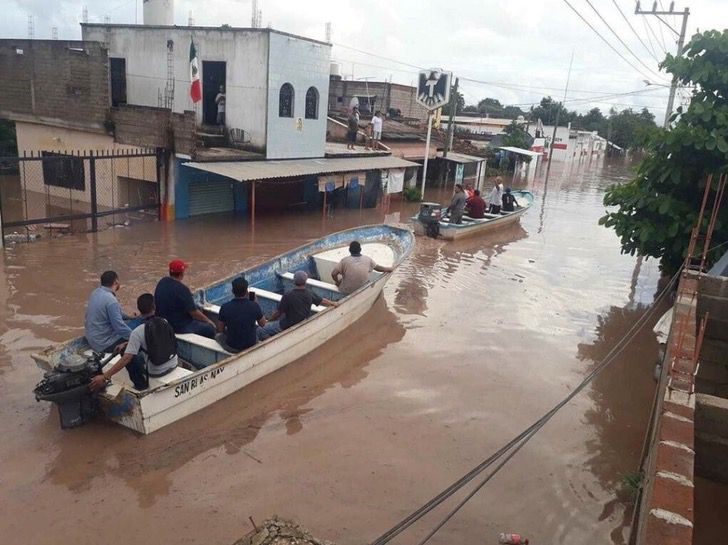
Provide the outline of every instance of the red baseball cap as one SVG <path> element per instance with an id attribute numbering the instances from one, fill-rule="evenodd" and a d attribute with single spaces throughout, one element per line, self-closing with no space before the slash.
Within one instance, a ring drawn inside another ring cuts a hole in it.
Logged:
<path id="1" fill-rule="evenodd" d="M 171 273 L 178 274 L 183 272 L 187 269 L 189 265 L 183 261 L 178 259 L 174 259 L 169 264 L 169 272 Z"/>

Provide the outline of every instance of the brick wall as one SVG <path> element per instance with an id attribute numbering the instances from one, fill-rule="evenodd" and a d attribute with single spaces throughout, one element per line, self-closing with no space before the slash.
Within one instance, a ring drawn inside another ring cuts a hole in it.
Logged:
<path id="1" fill-rule="evenodd" d="M 660 383 L 651 439 L 649 448 L 639 509 L 639 517 L 636 532 L 636 545 L 691 545 L 693 540 L 694 520 L 695 426 L 695 396 L 690 378 L 695 368 L 691 357 L 687 357 L 695 350 L 696 336 L 697 279 L 691 275 L 682 278 L 678 290 Z"/>
<path id="2" fill-rule="evenodd" d="M 169 109 L 143 106 L 124 105 L 111 109 L 111 118 L 114 124 L 115 142 L 147 148 L 161 147 L 192 155 L 194 150 L 195 132 L 195 112 L 173 113 Z"/>
<path id="3" fill-rule="evenodd" d="M 348 80 L 332 77 L 330 81 L 329 94 L 329 111 L 345 112 L 354 96 L 376 95 L 376 100 L 374 104 L 374 110 L 381 110 L 385 115 L 390 108 L 401 110 L 402 116 L 426 120 L 427 116 L 427 110 L 416 102 L 416 87 L 385 82 L 371 82 Z"/>
<path id="4" fill-rule="evenodd" d="M 0 71 L 3 75 L 3 90 L 0 94 L 0 116 L 11 120 L 59 124 L 64 124 L 70 127 L 87 128 L 103 131 L 109 105 L 109 72 L 107 51 L 100 42 L 90 42 L 51 40 L 21 40 L 1 39 L 0 44 Z"/>

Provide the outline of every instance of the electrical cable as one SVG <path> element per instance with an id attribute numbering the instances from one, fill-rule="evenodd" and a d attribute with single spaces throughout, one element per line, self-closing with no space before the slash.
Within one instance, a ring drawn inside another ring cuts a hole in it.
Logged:
<path id="1" fill-rule="evenodd" d="M 648 44 L 653 53 L 653 55 L 657 58 L 658 55 L 656 50 L 649 33 L 648 30 L 646 19 L 644 17 L 641 19 L 644 31 L 648 41 Z M 658 62 L 662 62 L 659 59 L 658 60 Z"/>
<path id="2" fill-rule="evenodd" d="M 606 20 L 601 14 L 594 6 L 590 0 L 585 0 L 586 2 L 599 18 L 607 27 L 610 31 L 617 39 L 637 61 L 649 71 L 661 77 L 661 75 L 656 72 L 639 58 L 617 33 Z"/>
<path id="3" fill-rule="evenodd" d="M 668 53 L 667 48 L 663 45 L 660 44 L 660 41 L 649 20 L 645 18 L 645 19 L 642 20 L 646 23 L 648 29 L 652 35 L 655 39 L 655 43 L 659 49 L 660 47 L 662 51 L 666 56 Z"/>
<path id="4" fill-rule="evenodd" d="M 616 0 L 612 0 L 614 5 L 633 33 L 637 38 L 642 45 L 651 55 L 659 65 L 660 61 L 655 54 L 654 49 L 650 50 L 641 37 L 636 31 L 617 2 Z"/>
<path id="5" fill-rule="evenodd" d="M 526 442 L 550 420 L 554 415 L 577 395 L 599 374 L 606 369 L 637 334 L 669 292 L 682 271 L 682 266 L 673 276 L 653 302 L 628 331 L 597 366 L 560 402 L 533 424 L 495 453 L 451 485 L 371 543 L 371 545 L 384 545 L 420 519 L 450 497 L 511 449 L 514 449 L 476 488 L 472 493 L 453 510 L 421 544 L 426 542 L 438 530 L 504 466 Z"/>
<path id="6" fill-rule="evenodd" d="M 644 77 L 650 78 L 653 76 L 648 76 L 645 74 L 630 61 L 620 52 L 605 38 L 594 27 L 568 0 L 563 0 L 572 11 L 595 33 L 596 33 L 599 38 L 623 60 L 631 67 L 639 73 Z"/>

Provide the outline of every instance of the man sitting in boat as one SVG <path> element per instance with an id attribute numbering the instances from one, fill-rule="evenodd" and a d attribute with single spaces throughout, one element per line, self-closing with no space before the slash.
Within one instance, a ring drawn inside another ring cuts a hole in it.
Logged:
<path id="1" fill-rule="evenodd" d="M 188 266 L 183 260 L 175 259 L 169 263 L 169 276 L 161 279 L 157 284 L 154 295 L 157 315 L 166 319 L 173 328 L 175 332 L 180 334 L 189 333 L 197 334 L 211 339 L 215 337 L 216 325 L 195 305 L 191 291 L 183 282 L 185 272 Z"/>
<path id="2" fill-rule="evenodd" d="M 361 244 L 357 241 L 352 241 L 349 246 L 350 255 L 342 259 L 334 268 L 331 275 L 340 292 L 347 295 L 354 292 L 366 283 L 369 279 L 369 275 L 372 271 L 385 272 L 392 272 L 393 268 L 377 265 L 372 258 L 361 254 Z"/>
<path id="3" fill-rule="evenodd" d="M 466 202 L 466 210 L 469 217 L 477 219 L 484 218 L 484 214 L 486 206 L 486 202 L 485 202 L 480 195 L 480 191 L 476 189 L 472 197 L 468 198 Z"/>
<path id="4" fill-rule="evenodd" d="M 471 183 L 466 183 L 464 189 L 464 191 L 466 195 L 466 199 L 468 199 L 472 198 L 475 194 L 475 190 L 472 185 Z"/>
<path id="5" fill-rule="evenodd" d="M 237 353 L 254 345 L 257 341 L 256 331 L 258 326 L 265 327 L 266 321 L 258 303 L 249 297 L 247 280 L 243 278 L 236 278 L 232 283 L 233 299 L 221 306 L 219 314 L 218 332 L 215 338 L 228 352 Z"/>
<path id="6" fill-rule="evenodd" d="M 454 193 L 450 204 L 446 210 L 446 215 L 449 215 L 450 223 L 454 224 L 458 224 L 462 223 L 462 217 L 464 212 L 466 201 L 466 196 L 464 192 L 462 184 L 455 184 L 454 189 Z"/>
<path id="7" fill-rule="evenodd" d="M 511 212 L 515 210 L 515 206 L 520 206 L 517 201 L 514 195 L 512 195 L 510 186 L 505 189 L 505 193 L 502 196 L 502 210 L 506 212 Z"/>
<path id="8" fill-rule="evenodd" d="M 89 387 L 93 392 L 104 388 L 107 381 L 122 369 L 126 367 L 136 389 L 141 390 L 148 388 L 148 377 L 161 377 L 171 372 L 178 365 L 175 334 L 170 324 L 164 319 L 154 315 L 155 311 L 154 296 L 148 292 L 138 298 L 137 303 L 140 313 L 146 318 L 144 322 L 133 330 L 125 347 L 123 356 L 111 368 L 96 376 L 91 380 Z M 142 363 L 140 376 L 133 376 L 130 367 L 134 359 L 141 359 Z"/>
<path id="9" fill-rule="evenodd" d="M 92 292 L 88 302 L 85 320 L 85 338 L 92 350 L 102 353 L 121 352 L 132 332 L 129 326 L 125 323 L 122 308 L 116 297 L 116 292 L 120 289 L 119 275 L 114 271 L 105 271 L 101 276 L 101 285 Z M 135 385 L 143 386 L 145 382 L 143 368 L 143 359 L 139 357 L 130 357 L 128 370 L 130 378 Z"/>
<path id="10" fill-rule="evenodd" d="M 311 315 L 311 305 L 337 306 L 337 303 L 321 297 L 306 288 L 307 273 L 303 271 L 296 271 L 293 278 L 294 288 L 283 296 L 276 309 L 265 326 L 258 329 L 258 340 L 264 340 L 305 320 Z"/>

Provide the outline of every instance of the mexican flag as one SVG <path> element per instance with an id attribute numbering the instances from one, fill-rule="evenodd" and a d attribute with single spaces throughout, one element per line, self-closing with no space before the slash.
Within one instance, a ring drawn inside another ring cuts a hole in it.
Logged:
<path id="1" fill-rule="evenodd" d="M 202 98 L 202 94 L 201 83 L 199 75 L 199 69 L 196 49 L 193 40 L 191 40 L 189 60 L 190 64 L 190 78 L 191 82 L 190 91 L 190 95 L 193 103 L 199 102 Z"/>

